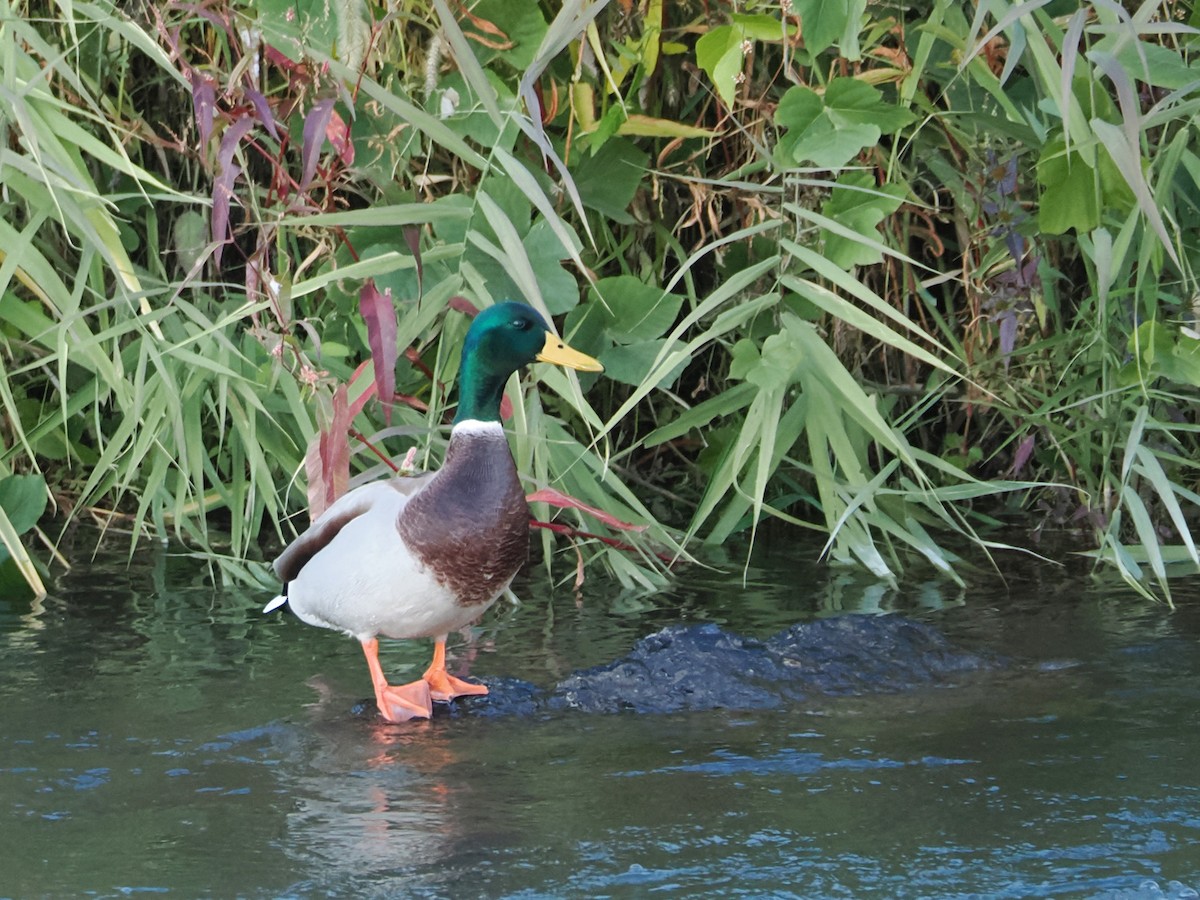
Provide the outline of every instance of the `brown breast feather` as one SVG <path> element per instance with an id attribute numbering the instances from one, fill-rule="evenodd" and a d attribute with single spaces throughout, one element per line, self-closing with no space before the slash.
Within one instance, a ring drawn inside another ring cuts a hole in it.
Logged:
<path id="1" fill-rule="evenodd" d="M 528 557 L 529 514 L 523 489 L 503 433 L 488 434 L 472 433 L 453 435 L 443 467 L 427 487 L 410 500 L 398 517 L 397 527 L 407 547 L 453 592 L 463 606 L 491 603 L 523 565 Z"/>

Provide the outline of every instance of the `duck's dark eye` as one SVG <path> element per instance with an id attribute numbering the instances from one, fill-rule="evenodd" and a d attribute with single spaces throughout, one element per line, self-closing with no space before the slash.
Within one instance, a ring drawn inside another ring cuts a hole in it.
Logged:
<path id="1" fill-rule="evenodd" d="M 513 319 L 512 327 L 518 330 L 528 330 L 531 326 L 531 322 L 527 319 L 523 318 Z"/>

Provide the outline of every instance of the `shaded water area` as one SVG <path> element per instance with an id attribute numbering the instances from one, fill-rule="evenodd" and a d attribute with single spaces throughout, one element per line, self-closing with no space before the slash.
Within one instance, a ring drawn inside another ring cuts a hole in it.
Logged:
<path id="1" fill-rule="evenodd" d="M 793 698 L 773 709 L 590 714 L 568 709 L 492 717 L 456 710 L 426 722 L 387 725 L 353 709 L 371 690 L 366 668 L 353 640 L 258 611 L 269 595 L 212 587 L 203 563 L 164 551 L 146 551 L 127 567 L 121 547 L 57 579 L 40 608 L 0 597 L 0 897 L 56 896 L 433 897 L 767 896 L 782 897 L 1185 897 L 1200 887 L 1200 583 L 1180 584 L 1175 612 L 1066 569 L 1011 556 L 1003 562 L 1008 584 L 983 571 L 965 591 L 944 580 L 912 581 L 894 593 L 865 578 L 814 565 L 812 546 L 770 546 L 745 576 L 735 555 L 718 571 L 692 567 L 666 592 L 639 597 L 593 576 L 580 597 L 532 572 L 517 583 L 521 606 L 501 602 L 466 639 L 451 640 L 451 669 L 487 679 L 521 679 L 548 689 L 577 670 L 614 661 L 664 625 L 710 622 L 761 639 L 797 623 L 839 615 L 895 612 L 932 626 L 958 646 L 1004 665 L 902 690 Z M 394 681 L 416 677 L 428 662 L 428 642 L 388 644 L 383 663 Z"/>

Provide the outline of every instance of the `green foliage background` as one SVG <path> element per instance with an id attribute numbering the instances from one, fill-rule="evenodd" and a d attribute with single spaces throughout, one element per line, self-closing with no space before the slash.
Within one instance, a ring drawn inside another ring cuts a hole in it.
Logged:
<path id="1" fill-rule="evenodd" d="M 827 535 L 829 556 L 892 579 L 914 552 L 956 578 L 947 537 L 964 533 L 986 547 L 989 527 L 1010 515 L 1029 528 L 1068 527 L 1135 586 L 1168 594 L 1170 574 L 1196 568 L 1200 290 L 1197 14 L 1189 3 L 1012 2 L 588 2 L 293 0 L 191 4 L 0 1 L 0 473 L 40 476 L 60 513 L 189 541 L 237 573 L 260 572 L 257 547 L 303 527 L 312 482 L 376 477 L 386 471 L 370 448 L 438 463 L 466 320 L 458 300 L 524 299 L 555 318 L 568 340 L 606 363 L 605 379 L 538 370 L 541 390 L 512 387 L 514 454 L 532 489 L 552 487 L 645 530 L 615 533 L 584 511 L 534 506 L 569 533 L 542 532 L 547 563 L 568 574 L 595 557 L 626 583 L 653 586 L 691 540 L 721 541 L 770 517 Z M 397 310 L 395 401 L 387 411 L 369 394 L 380 384 L 359 299 L 368 282 L 391 295 Z M 0 510 L 0 539 L 12 550 L 34 500 Z"/>

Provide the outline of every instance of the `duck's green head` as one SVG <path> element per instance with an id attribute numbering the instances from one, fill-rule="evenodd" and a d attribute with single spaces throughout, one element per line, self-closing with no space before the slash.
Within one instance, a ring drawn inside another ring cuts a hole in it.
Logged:
<path id="1" fill-rule="evenodd" d="M 596 360 L 571 348 L 553 334 L 541 315 L 529 305 L 515 302 L 503 302 L 487 308 L 477 315 L 468 331 L 464 345 L 460 381 L 460 398 L 455 423 L 466 420 L 499 421 L 500 400 L 507 380 L 514 372 L 535 361 L 549 362 L 583 371 L 602 372 L 603 366 Z"/>

